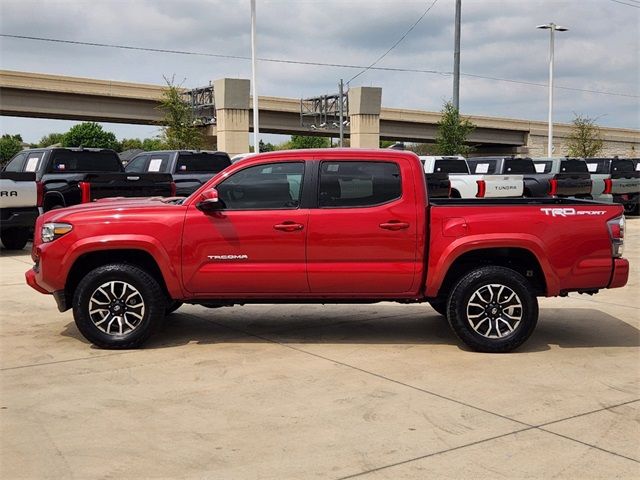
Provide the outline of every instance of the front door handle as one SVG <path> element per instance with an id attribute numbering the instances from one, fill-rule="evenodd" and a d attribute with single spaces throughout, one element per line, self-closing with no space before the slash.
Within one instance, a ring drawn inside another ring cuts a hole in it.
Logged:
<path id="1" fill-rule="evenodd" d="M 280 231 L 291 232 L 302 230 L 304 226 L 301 224 L 290 221 L 286 221 L 284 222 L 279 224 L 275 224 L 273 228 Z"/>
<path id="2" fill-rule="evenodd" d="M 379 226 L 380 228 L 390 230 L 396 231 L 397 230 L 406 229 L 409 227 L 409 223 L 397 221 L 398 220 L 390 220 L 389 222 L 381 223 Z"/>

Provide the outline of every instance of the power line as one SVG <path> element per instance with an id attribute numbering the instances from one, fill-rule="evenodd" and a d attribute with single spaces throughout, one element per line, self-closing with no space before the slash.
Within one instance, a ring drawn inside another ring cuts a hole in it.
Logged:
<path id="1" fill-rule="evenodd" d="M 411 26 L 388 50 L 372 63 L 367 67 L 354 76 L 346 82 L 348 86 L 352 81 L 373 67 L 404 40 L 408 35 L 420 22 L 435 5 L 439 0 L 434 0 L 432 3 L 423 13 Z"/>
<path id="2" fill-rule="evenodd" d="M 244 60 L 251 60 L 249 56 L 229 55 L 154 48 L 102 43 L 77 41 L 41 37 L 6 34 L 0 34 L 0 37 L 76 45 L 130 50 L 173 54 Z M 446 76 L 451 76 L 454 72 L 433 70 L 391 67 L 369 67 L 361 65 L 345 64 L 266 58 L 257 58 L 261 61 L 273 63 L 356 69 L 365 69 L 403 73 L 416 73 Z M 461 76 L 517 84 L 549 88 L 548 84 L 467 73 L 461 72 Z M 625 93 L 596 90 L 554 85 L 554 89 L 558 89 L 588 93 L 631 98 L 640 98 L 640 95 L 636 95 Z"/>
<path id="3" fill-rule="evenodd" d="M 640 3 L 640 2 L 634 2 L 639 4 L 632 4 L 628 3 L 618 0 L 609 0 L 611 1 L 619 4 L 624 5 L 635 8 L 640 8 Z M 633 0 L 626 0 L 629 1 L 635 1 Z"/>

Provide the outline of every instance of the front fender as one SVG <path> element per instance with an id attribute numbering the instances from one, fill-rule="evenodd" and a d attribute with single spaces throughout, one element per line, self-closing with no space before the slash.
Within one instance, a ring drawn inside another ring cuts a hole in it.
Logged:
<path id="1" fill-rule="evenodd" d="M 155 261 L 161 272 L 170 295 L 174 298 L 183 298 L 184 294 L 180 281 L 179 262 L 172 262 L 170 256 L 161 243 L 153 236 L 138 234 L 118 234 L 114 235 L 95 236 L 79 239 L 71 245 L 63 256 L 62 263 L 65 267 L 65 279 L 76 260 L 85 254 L 108 250 L 139 250 L 148 253 Z"/>
<path id="2" fill-rule="evenodd" d="M 545 248 L 538 237 L 528 234 L 512 234 L 508 236 L 501 234 L 467 235 L 456 239 L 445 246 L 440 255 L 435 258 L 430 255 L 425 296 L 430 297 L 436 297 L 449 270 L 455 261 L 463 255 L 474 250 L 482 250 L 496 248 L 518 248 L 529 251 L 534 255 L 541 267 L 545 280 L 547 289 L 546 296 L 556 296 L 559 292 L 559 280 L 548 260 Z"/>

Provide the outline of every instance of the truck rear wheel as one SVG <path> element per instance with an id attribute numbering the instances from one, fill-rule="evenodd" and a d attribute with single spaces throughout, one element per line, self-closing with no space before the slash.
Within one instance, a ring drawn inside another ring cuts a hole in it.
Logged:
<path id="1" fill-rule="evenodd" d="M 80 282 L 76 290 L 73 301 L 73 312 L 76 326 L 85 338 L 98 347 L 112 349 L 125 349 L 136 348 L 143 344 L 162 323 L 165 314 L 166 298 L 158 282 L 149 274 L 137 266 L 126 264 L 111 264 L 96 268 L 87 274 Z"/>
<path id="2" fill-rule="evenodd" d="M 451 291 L 448 307 L 448 319 L 451 327 L 460 340 L 473 349 L 482 352 L 499 353 L 512 351 L 527 340 L 535 328 L 538 317 L 538 305 L 536 296 L 531 292 L 532 288 L 525 278 L 517 272 L 508 268 L 493 266 L 488 266 L 473 271 L 464 276 Z"/>
<path id="3" fill-rule="evenodd" d="M 8 250 L 22 250 L 28 242 L 29 236 L 29 230 L 20 228 L 10 228 L 12 229 L 3 230 L 0 234 L 0 238 L 4 247 Z"/>

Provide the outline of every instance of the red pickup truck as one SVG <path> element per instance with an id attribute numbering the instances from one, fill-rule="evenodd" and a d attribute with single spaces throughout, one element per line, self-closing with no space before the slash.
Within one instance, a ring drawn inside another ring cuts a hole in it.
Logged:
<path id="1" fill-rule="evenodd" d="M 48 212 L 38 218 L 32 254 L 35 265 L 25 274 L 28 284 L 42 293 L 53 294 L 61 312 L 72 307 L 78 330 L 95 345 L 106 348 L 133 348 L 141 345 L 161 324 L 166 314 L 184 302 L 212 307 L 249 303 L 320 303 L 427 302 L 447 318 L 456 335 L 473 350 L 504 353 L 518 347 L 531 335 L 538 318 L 537 296 L 565 296 L 568 292 L 595 293 L 600 289 L 622 287 L 628 281 L 629 263 L 622 258 L 624 218 L 621 206 L 574 199 L 458 199 L 428 200 L 422 164 L 414 153 L 389 150 L 326 149 L 273 152 L 254 156 L 229 166 L 187 198 L 105 200 Z"/>

